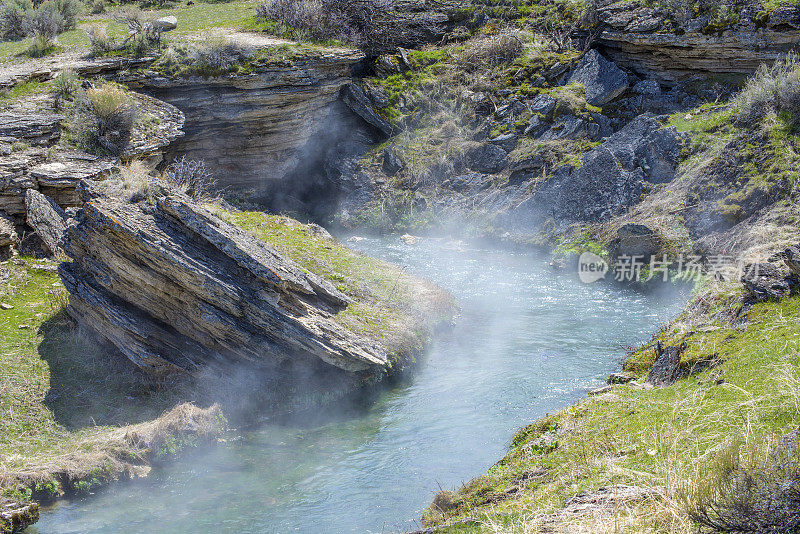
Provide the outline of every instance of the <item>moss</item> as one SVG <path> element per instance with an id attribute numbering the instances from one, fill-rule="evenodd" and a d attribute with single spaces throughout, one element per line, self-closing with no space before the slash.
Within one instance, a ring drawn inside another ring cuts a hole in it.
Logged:
<path id="1" fill-rule="evenodd" d="M 233 212 L 217 209 L 217 213 L 224 219 L 250 232 L 309 271 L 329 279 L 355 301 L 335 315 L 335 320 L 355 332 L 379 341 L 384 345 L 399 368 L 409 363 L 427 342 L 433 327 L 449 320 L 454 311 L 454 300 L 449 294 L 410 275 L 396 266 L 367 257 L 336 242 L 314 234 L 310 228 L 288 218 L 257 212 Z"/>

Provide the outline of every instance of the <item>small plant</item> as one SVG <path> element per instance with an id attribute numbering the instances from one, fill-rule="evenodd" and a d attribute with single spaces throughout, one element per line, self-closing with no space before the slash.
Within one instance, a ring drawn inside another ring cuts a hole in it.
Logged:
<path id="1" fill-rule="evenodd" d="M 85 28 L 84 29 L 90 41 L 90 50 L 93 57 L 100 57 L 106 55 L 118 48 L 116 43 L 107 34 L 106 29 L 99 25 L 92 25 Z"/>
<path id="2" fill-rule="evenodd" d="M 215 180 L 203 161 L 187 160 L 184 155 L 181 159 L 173 163 L 168 167 L 163 176 L 164 181 L 171 187 L 190 196 L 196 200 L 204 200 L 211 197 L 211 192 L 215 184 Z"/>
<path id="3" fill-rule="evenodd" d="M 80 82 L 78 77 L 75 72 L 69 69 L 66 69 L 61 71 L 54 81 L 55 94 L 58 99 L 68 99 L 74 96 L 80 88 Z"/>
<path id="4" fill-rule="evenodd" d="M 89 89 L 86 93 L 85 106 L 93 120 L 94 124 L 91 141 L 96 147 L 115 155 L 120 155 L 129 144 L 136 116 L 136 107 L 132 98 L 121 87 L 111 84 L 106 84 L 96 88 Z"/>
<path id="5" fill-rule="evenodd" d="M 519 35 L 514 32 L 505 32 L 490 36 L 479 38 L 470 43 L 459 57 L 458 62 L 461 66 L 469 70 L 490 66 L 494 66 L 509 63 L 521 56 L 525 48 Z"/>
<path id="6" fill-rule="evenodd" d="M 24 54 L 32 58 L 40 58 L 52 54 L 57 48 L 57 47 L 50 37 L 44 34 L 36 34 L 33 39 L 30 46 L 25 50 Z"/>
<path id="7" fill-rule="evenodd" d="M 106 12 L 106 6 L 104 0 L 96 0 L 90 3 L 90 12 L 93 14 L 101 14 Z"/>
<path id="8" fill-rule="evenodd" d="M 59 494 L 60 490 L 60 486 L 58 481 L 54 480 L 51 480 L 47 482 L 41 482 L 35 485 L 35 491 L 40 494 L 44 495 L 48 497 L 54 497 Z"/>

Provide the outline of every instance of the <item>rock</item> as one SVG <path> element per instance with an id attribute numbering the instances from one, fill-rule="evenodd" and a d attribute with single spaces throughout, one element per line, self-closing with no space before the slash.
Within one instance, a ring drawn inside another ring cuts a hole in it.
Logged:
<path id="1" fill-rule="evenodd" d="M 500 147 L 507 152 L 511 152 L 516 146 L 518 142 L 518 138 L 516 134 L 512 133 L 507 133 L 496 137 L 489 140 L 489 142 Z"/>
<path id="2" fill-rule="evenodd" d="M 629 86 L 627 75 L 612 62 L 608 60 L 595 50 L 590 50 L 583 57 L 577 66 L 569 75 L 566 81 L 567 84 L 580 83 L 586 87 L 586 100 L 589 104 L 600 106 L 612 101 L 626 91 Z"/>
<path id="3" fill-rule="evenodd" d="M 685 349 L 686 345 L 666 347 L 665 349 L 659 341 L 656 351 L 656 358 L 652 368 L 648 375 L 647 382 L 657 387 L 669 386 L 675 383 L 681 377 L 680 364 L 681 355 Z"/>
<path id="4" fill-rule="evenodd" d="M 342 100 L 354 113 L 360 117 L 367 123 L 383 134 L 387 138 L 392 136 L 394 132 L 393 127 L 376 113 L 369 99 L 362 88 L 356 84 L 352 83 L 347 85 L 342 89 L 341 96 Z"/>
<path id="5" fill-rule="evenodd" d="M 151 23 L 153 28 L 158 31 L 163 32 L 167 32 L 172 31 L 176 29 L 178 24 L 177 18 L 174 16 L 166 16 L 157 19 Z"/>
<path id="6" fill-rule="evenodd" d="M 661 88 L 659 83 L 655 80 L 649 79 L 638 82 L 632 89 L 634 93 L 648 97 L 653 98 L 657 97 L 661 95 Z"/>
<path id="7" fill-rule="evenodd" d="M 406 244 L 411 245 L 415 245 L 419 242 L 419 237 L 410 235 L 411 234 L 405 234 L 401 236 L 401 240 Z"/>
<path id="8" fill-rule="evenodd" d="M 769 14 L 768 24 L 771 29 L 778 30 L 796 30 L 800 29 L 800 6 L 794 5 L 780 5 Z"/>
<path id="9" fill-rule="evenodd" d="M 747 292 L 747 299 L 751 302 L 776 301 L 786 297 L 800 293 L 800 275 L 796 270 L 798 266 L 796 262 L 797 247 L 795 246 L 779 255 L 784 261 L 783 265 L 776 263 L 763 263 L 749 264 L 745 266 L 741 281 Z"/>
<path id="10" fill-rule="evenodd" d="M 533 101 L 530 106 L 530 111 L 536 114 L 547 116 L 554 111 L 557 102 L 551 95 L 538 95 Z"/>
<path id="11" fill-rule="evenodd" d="M 612 385 L 627 384 L 631 382 L 635 379 L 635 374 L 626 372 L 622 372 L 620 373 L 612 373 L 607 379 L 607 384 Z"/>
<path id="12" fill-rule="evenodd" d="M 489 186 L 491 182 L 483 175 L 478 172 L 454 177 L 449 183 L 450 190 L 451 189 L 458 192 L 467 193 L 471 193 L 482 190 Z"/>
<path id="13" fill-rule="evenodd" d="M 467 165 L 469 169 L 483 173 L 491 174 L 500 172 L 508 166 L 508 154 L 501 148 L 491 144 L 483 144 L 468 151 L 466 155 Z"/>
<path id="14" fill-rule="evenodd" d="M 11 305 L 4 302 L 0 302 L 0 309 L 5 310 L 10 310 L 14 309 L 14 306 Z"/>
<path id="15" fill-rule="evenodd" d="M 541 141 L 551 141 L 565 139 L 576 140 L 583 139 L 594 140 L 599 139 L 600 129 L 599 124 L 591 123 L 575 116 L 561 117 L 553 126 L 536 136 Z"/>
<path id="16" fill-rule="evenodd" d="M 380 374 L 389 361 L 384 346 L 354 333 L 335 320 L 335 314 L 348 306 L 351 300 L 326 280 L 303 269 L 260 240 L 230 224 L 187 199 L 164 190 L 156 190 L 152 203 L 131 204 L 96 196 L 90 198 L 65 234 L 65 250 L 74 262 L 61 264 L 59 271 L 65 287 L 70 292 L 70 316 L 111 343 L 139 367 L 152 374 L 199 373 L 205 368 L 243 364 L 265 369 L 304 368 L 353 373 Z"/>
<path id="17" fill-rule="evenodd" d="M 2 212 L 0 212 L 0 249 L 16 246 L 19 242 L 19 238 L 15 230 L 13 221 L 6 215 Z"/>
<path id="18" fill-rule="evenodd" d="M 65 212 L 50 198 L 33 189 L 28 189 L 25 196 L 27 224 L 33 228 L 51 255 L 58 257 L 64 256 L 61 243 L 66 227 L 67 216 Z"/>
<path id="19" fill-rule="evenodd" d="M 794 245 L 787 249 L 780 255 L 786 265 L 791 272 L 796 275 L 800 277 L 800 245 Z"/>
<path id="20" fill-rule="evenodd" d="M 35 111 L 27 110 L 0 112 L 0 136 L 7 137 L 12 137 L 32 145 L 47 146 L 57 141 L 60 137 L 61 131 L 60 126 L 64 117 L 59 114 L 39 110 Z"/>
<path id="21" fill-rule="evenodd" d="M 388 147 L 384 149 L 383 156 L 382 170 L 386 175 L 391 176 L 395 175 L 406 167 L 406 163 L 398 154 L 394 147 Z"/>
<path id="22" fill-rule="evenodd" d="M 658 235 L 651 229 L 646 226 L 638 224 L 626 224 L 618 229 L 616 237 L 611 241 L 610 246 L 612 256 L 616 258 L 625 257 L 637 257 L 645 262 L 649 262 L 652 256 L 656 255 L 662 248 L 662 244 Z"/>
<path id="23" fill-rule="evenodd" d="M 588 393 L 589 396 L 598 396 L 609 392 L 613 390 L 613 386 L 611 385 L 607 385 L 609 386 L 604 386 L 593 390 Z"/>
<path id="24" fill-rule="evenodd" d="M 25 531 L 26 528 L 36 523 L 39 519 L 39 504 L 35 502 L 24 503 L 20 503 L 8 501 L 0 501 L 0 528 L 9 527 L 8 533 L 16 533 Z"/>

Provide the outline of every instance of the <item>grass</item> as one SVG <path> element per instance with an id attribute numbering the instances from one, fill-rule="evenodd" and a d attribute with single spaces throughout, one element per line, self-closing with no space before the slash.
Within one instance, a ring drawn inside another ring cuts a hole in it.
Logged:
<path id="1" fill-rule="evenodd" d="M 254 14 L 255 4 L 253 0 L 221 2 L 210 3 L 199 1 L 191 6 L 183 5 L 156 10 L 146 11 L 146 15 L 156 18 L 167 16 L 176 16 L 179 28 L 165 35 L 168 40 L 185 41 L 190 36 L 202 30 L 217 28 L 232 28 L 251 29 L 255 27 Z M 90 42 L 84 30 L 80 28 L 58 35 L 58 45 L 66 51 L 85 52 L 89 50 Z M 116 38 L 124 37 L 127 33 L 127 27 L 113 20 L 113 9 L 105 14 L 88 16 L 78 21 L 78 25 L 93 24 L 107 25 L 109 37 Z M 0 59 L 10 59 L 20 54 L 31 45 L 32 39 L 28 38 L 20 41 L 10 42 L 0 42 Z"/>
<path id="2" fill-rule="evenodd" d="M 126 360 L 76 331 L 64 312 L 68 298 L 51 261 L 23 258 L 9 261 L 0 266 L 9 276 L 9 282 L 0 285 L 0 301 L 14 308 L 0 311 L 0 474 L 0 492 L 7 498 L 39 498 L 93 487 L 126 473 L 146 473 L 148 458 L 158 451 L 165 439 L 182 439 L 187 420 L 200 424 L 199 436 L 216 434 L 222 421 L 217 408 L 205 411 L 189 405 L 173 408 L 186 396 L 184 390 L 153 382 Z"/>
<path id="3" fill-rule="evenodd" d="M 748 314 L 750 324 L 744 329 L 719 321 L 689 337 L 678 322 L 660 336 L 663 341 L 674 343 L 685 340 L 689 346 L 682 359 L 687 366 L 709 358 L 722 364 L 699 372 L 668 388 L 643 390 L 628 386 L 616 386 L 611 393 L 591 398 L 523 429 L 512 441 L 509 453 L 483 476 L 466 484 L 450 496 L 452 510 L 445 514 L 430 509 L 425 516 L 433 524 L 457 524 L 440 532 L 484 532 L 491 525 L 506 525 L 500 532 L 522 532 L 521 525 L 533 525 L 536 514 L 557 512 L 567 499 L 581 491 L 616 484 L 628 484 L 656 488 L 651 499 L 640 504 L 637 518 L 609 517 L 605 523 L 619 521 L 619 532 L 695 532 L 694 528 L 676 501 L 683 485 L 698 483 L 697 475 L 715 454 L 724 454 L 727 439 L 740 435 L 746 443 L 756 443 L 782 435 L 800 424 L 796 393 L 799 384 L 796 368 L 800 363 L 800 297 L 756 306 Z M 509 499 L 508 490 L 526 480 L 525 472 L 545 473 L 523 483 L 524 489 Z M 652 345 L 633 354 L 632 361 L 652 358 Z"/>
<path id="4" fill-rule="evenodd" d="M 393 265 L 367 257 L 325 237 L 317 235 L 308 227 L 288 218 L 257 212 L 231 212 L 217 209 L 217 213 L 224 219 L 250 232 L 299 264 L 302 268 L 331 280 L 338 289 L 355 300 L 336 315 L 335 319 L 354 332 L 377 340 L 387 348 L 395 363 L 403 364 L 418 353 L 426 345 L 434 327 L 449 321 L 454 312 L 455 302 L 449 294 L 427 282 L 421 280 Z"/>

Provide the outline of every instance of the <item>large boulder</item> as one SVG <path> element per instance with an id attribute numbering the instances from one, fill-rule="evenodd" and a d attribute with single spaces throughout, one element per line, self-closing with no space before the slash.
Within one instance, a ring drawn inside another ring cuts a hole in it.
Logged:
<path id="1" fill-rule="evenodd" d="M 786 297 L 800 293 L 800 245 L 795 245 L 770 258 L 768 262 L 749 264 L 745 266 L 742 274 L 741 281 L 746 291 L 747 299 L 750 302 L 776 301 Z"/>
<path id="2" fill-rule="evenodd" d="M 613 256 L 618 258 L 623 257 L 627 257 L 631 258 L 636 257 L 647 262 L 661 250 L 662 245 L 659 236 L 651 229 L 645 225 L 635 224 L 626 224 L 617 230 L 617 236 L 612 241 L 610 245 L 611 251 Z"/>
<path id="3" fill-rule="evenodd" d="M 156 187 L 147 199 L 134 204 L 87 193 L 87 201 L 65 233 L 65 249 L 73 261 L 60 266 L 60 275 L 70 295 L 69 314 L 80 323 L 114 345 L 141 369 L 156 375 L 179 373 L 202 374 L 205 369 L 245 366 L 268 371 L 273 377 L 296 371 L 307 377 L 334 374 L 355 382 L 378 377 L 401 364 L 411 348 L 400 341 L 378 341 L 366 330 L 360 329 L 358 316 L 339 318 L 354 302 L 325 278 L 310 272 L 250 233 L 243 231 L 183 196 Z M 435 322 L 424 306 L 436 307 L 443 292 L 398 270 L 398 284 L 415 294 L 414 311 L 398 317 L 415 335 L 428 336 Z M 343 255 L 347 249 L 332 240 L 319 248 L 341 247 Z M 309 230 L 306 234 L 312 245 L 318 232 Z M 390 367 L 389 354 L 397 356 Z M 384 326 L 388 333 L 395 323 Z"/>
<path id="4" fill-rule="evenodd" d="M 57 257 L 63 256 L 63 250 L 61 243 L 67 224 L 67 216 L 63 209 L 50 198 L 33 189 L 28 189 L 25 196 L 27 224 L 32 227 L 41 240 L 48 253 Z"/>
<path id="5" fill-rule="evenodd" d="M 665 347 L 659 342 L 656 349 L 656 358 L 652 368 L 648 375 L 647 382 L 655 386 L 669 386 L 675 383 L 681 376 L 680 364 L 681 356 L 687 345 Z"/>
<path id="6" fill-rule="evenodd" d="M 14 247 L 20 242 L 12 220 L 2 212 L 0 212 L 0 261 L 6 258 L 11 254 Z"/>
<path id="7" fill-rule="evenodd" d="M 177 18 L 174 16 L 165 16 L 155 20 L 151 23 L 154 29 L 160 32 L 167 32 L 172 31 L 176 29 L 178 24 Z"/>
<path id="8" fill-rule="evenodd" d="M 569 75 L 566 80 L 567 84 L 581 83 L 586 87 L 586 101 L 590 104 L 600 106 L 609 103 L 627 90 L 629 86 L 627 75 L 612 62 L 608 60 L 595 50 L 590 50 L 585 54 L 576 67 Z"/>
<path id="9" fill-rule="evenodd" d="M 466 160 L 468 168 L 474 171 L 490 174 L 501 172 L 509 165 L 508 154 L 501 147 L 491 144 L 483 144 L 469 150 L 466 155 Z"/>

